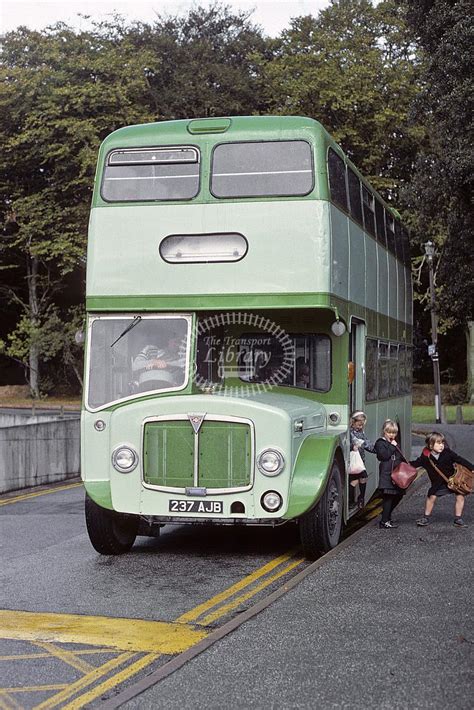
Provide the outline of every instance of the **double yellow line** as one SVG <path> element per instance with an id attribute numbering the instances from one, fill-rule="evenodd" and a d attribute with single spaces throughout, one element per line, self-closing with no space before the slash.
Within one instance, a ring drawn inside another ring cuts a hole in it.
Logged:
<path id="1" fill-rule="evenodd" d="M 170 655 L 191 647 L 207 636 L 208 632 L 204 628 L 220 619 L 302 564 L 305 560 L 301 557 L 295 558 L 295 550 L 291 550 L 266 564 L 220 593 L 193 608 L 170 623 L 129 619 L 113 619 L 55 614 L 39 614 L 27 612 L 4 612 L 0 614 L 0 636 L 38 642 L 45 648 L 44 642 L 69 642 L 89 644 L 111 643 L 103 652 L 114 648 L 123 652 L 97 668 L 89 670 L 84 666 L 85 674 L 72 684 L 54 686 L 59 692 L 37 706 L 37 710 L 51 710 L 61 705 L 62 709 L 78 710 L 152 664 L 163 654 Z M 2 690 L 7 693 L 45 691 L 46 687 L 37 686 L 28 688 L 6 688 Z M 91 688 L 93 684 L 112 673 L 109 678 Z M 55 646 L 53 655 L 59 656 L 58 650 Z M 72 664 L 64 655 L 63 660 Z M 125 667 L 114 673 L 121 666 Z M 79 667 L 77 661 L 73 665 Z"/>
<path id="2" fill-rule="evenodd" d="M 0 506 L 3 506 L 23 501 L 32 498 L 52 493 L 66 490 L 82 486 L 81 482 L 69 484 L 34 492 L 19 495 L 12 497 L 4 497 L 0 499 Z"/>

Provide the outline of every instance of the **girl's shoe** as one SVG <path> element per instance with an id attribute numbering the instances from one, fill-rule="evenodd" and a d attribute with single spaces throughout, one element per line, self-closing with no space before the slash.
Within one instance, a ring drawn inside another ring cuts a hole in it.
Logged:
<path id="1" fill-rule="evenodd" d="M 423 516 L 423 517 L 417 520 L 416 523 L 417 526 L 427 526 L 430 522 L 429 517 L 427 516 Z"/>
<path id="2" fill-rule="evenodd" d="M 464 528 L 469 526 L 463 521 L 463 520 L 461 517 L 458 517 L 454 519 L 454 526 L 461 528 Z"/>
<path id="3" fill-rule="evenodd" d="M 393 529 L 398 528 L 398 525 L 392 522 L 392 521 L 389 521 L 385 522 L 380 522 L 379 524 L 379 528 L 386 529 Z"/>

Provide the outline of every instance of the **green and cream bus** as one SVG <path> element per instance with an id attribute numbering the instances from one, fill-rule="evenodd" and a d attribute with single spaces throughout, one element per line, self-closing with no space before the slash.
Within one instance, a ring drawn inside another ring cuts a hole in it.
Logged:
<path id="1" fill-rule="evenodd" d="M 82 475 L 86 491 L 86 522 L 93 547 L 104 555 L 128 551 L 138 535 L 153 535 L 165 524 L 279 525 L 297 523 L 305 553 L 310 559 L 338 544 L 343 524 L 358 511 L 348 503 L 349 412 L 362 408 L 368 415 L 367 434 L 375 440 L 386 417 L 397 420 L 406 455 L 410 448 L 412 304 L 408 238 L 396 212 L 379 197 L 318 121 L 302 117 L 258 116 L 181 120 L 126 127 L 109 135 L 100 148 L 90 220 L 87 268 L 87 322 L 84 407 L 82 413 Z M 367 454 L 368 497 L 377 489 L 377 461 Z"/>

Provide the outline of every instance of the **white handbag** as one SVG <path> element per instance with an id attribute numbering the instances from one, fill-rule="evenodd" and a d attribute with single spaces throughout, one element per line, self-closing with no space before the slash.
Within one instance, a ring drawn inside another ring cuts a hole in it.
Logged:
<path id="1" fill-rule="evenodd" d="M 351 450 L 350 453 L 349 470 L 349 474 L 353 475 L 362 473 L 365 469 L 365 465 L 360 454 L 358 450 Z"/>

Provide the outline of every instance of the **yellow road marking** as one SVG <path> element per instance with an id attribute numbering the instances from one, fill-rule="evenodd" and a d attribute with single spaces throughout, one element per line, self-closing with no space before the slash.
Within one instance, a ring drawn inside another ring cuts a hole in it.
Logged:
<path id="1" fill-rule="evenodd" d="M 0 691 L 0 710 L 23 710 L 22 706 L 12 697 L 4 691 Z"/>
<path id="2" fill-rule="evenodd" d="M 0 501 L 0 506 L 2 506 L 14 503 L 36 497 L 59 491 L 62 491 L 82 486 L 82 483 L 68 484 L 70 485 L 59 486 L 45 490 L 21 495 L 15 497 L 9 498 L 2 498 Z"/>
<path id="3" fill-rule="evenodd" d="M 34 710 L 48 710 L 69 699 L 72 695 L 85 688 L 120 665 L 133 658 L 138 654 L 132 653 L 123 653 L 113 659 L 71 684 L 66 687 L 60 692 L 36 706 Z"/>
<path id="4" fill-rule="evenodd" d="M 365 516 L 365 520 L 371 520 L 381 514 L 382 510 L 382 506 L 379 506 L 379 507 L 370 512 Z"/>
<path id="5" fill-rule="evenodd" d="M 123 682 L 150 664 L 159 657 L 159 654 L 148 654 L 118 673 L 77 698 L 67 705 L 63 706 L 62 710 L 78 710 L 104 693 Z"/>
<path id="6" fill-rule="evenodd" d="M 203 625 L 207 625 L 218 618 L 224 615 L 250 598 L 273 582 L 304 562 L 304 557 L 286 566 L 275 574 L 267 578 L 261 583 L 245 594 L 241 595 L 232 601 L 213 612 L 197 623 Z"/>
<path id="7" fill-rule="evenodd" d="M 36 652 L 38 653 L 22 654 L 13 654 L 0 656 L 0 661 L 28 660 L 32 660 L 40 658 L 48 658 L 51 654 L 47 652 Z M 97 649 L 77 650 L 69 651 L 69 653 L 76 656 L 87 655 L 96 655 L 101 654 L 114 653 L 114 649 L 103 648 L 105 649 Z"/>
<path id="8" fill-rule="evenodd" d="M 46 643 L 36 642 L 36 645 L 46 651 L 52 656 L 56 657 L 77 670 L 83 673 L 87 673 L 96 667 L 79 658 L 75 657 L 75 655 L 68 650 L 57 647 L 54 643 Z"/>
<path id="9" fill-rule="evenodd" d="M 68 687 L 67 684 L 52 684 L 36 686 L 26 686 L 6 688 L 1 690 L 10 693 L 37 692 L 55 690 L 59 690 Z"/>
<path id="10" fill-rule="evenodd" d="M 0 611 L 0 635 L 4 638 L 45 642 L 77 643 L 108 647 L 120 650 L 173 654 L 181 652 L 198 642 L 208 634 L 202 630 L 195 630 L 185 625 L 172 622 L 148 621 L 137 619 L 111 618 L 104 617 L 17 611 Z"/>
<path id="11" fill-rule="evenodd" d="M 176 619 L 176 623 L 185 623 L 194 621 L 205 612 L 240 591 L 271 571 L 276 567 L 293 557 L 294 551 L 289 552 L 276 558 L 244 578 L 227 589 L 182 615 Z"/>

